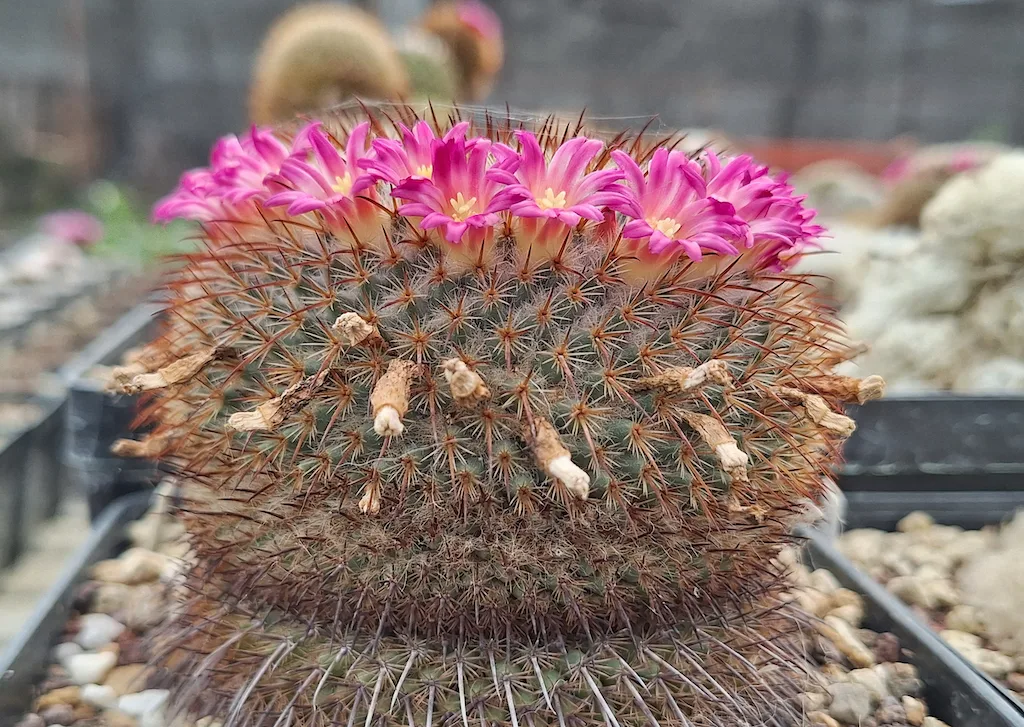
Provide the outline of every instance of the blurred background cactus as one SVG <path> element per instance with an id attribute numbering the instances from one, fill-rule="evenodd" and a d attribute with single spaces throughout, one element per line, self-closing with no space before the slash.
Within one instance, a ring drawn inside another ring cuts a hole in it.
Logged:
<path id="1" fill-rule="evenodd" d="M 425 16 L 394 38 L 374 16 L 353 6 L 336 3 L 302 4 L 278 19 L 268 33 L 256 62 L 250 104 L 251 119 L 260 124 L 284 121 L 299 113 L 325 108 L 357 96 L 370 101 L 416 99 L 443 102 L 480 100 L 487 95 L 503 62 L 502 26 L 496 15 L 479 0 L 451 0 L 433 5 Z"/>

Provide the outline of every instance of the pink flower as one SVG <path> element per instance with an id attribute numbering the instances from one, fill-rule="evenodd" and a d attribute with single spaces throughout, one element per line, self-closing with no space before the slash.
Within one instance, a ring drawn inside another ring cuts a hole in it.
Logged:
<path id="1" fill-rule="evenodd" d="M 102 223 L 95 217 L 85 212 L 77 210 L 64 210 L 51 213 L 41 219 L 40 228 L 45 234 L 67 242 L 85 246 L 95 243 L 103 238 L 104 230 Z"/>
<path id="2" fill-rule="evenodd" d="M 393 188 L 392 197 L 408 201 L 399 208 L 399 214 L 422 218 L 420 225 L 425 230 L 442 228 L 444 237 L 449 243 L 460 244 L 467 229 L 493 227 L 499 222 L 498 213 L 506 210 L 519 199 L 518 195 L 487 176 L 489 160 L 496 145 L 486 139 L 475 139 L 468 142 L 458 136 L 453 136 L 434 147 L 431 157 L 432 178 L 410 177 Z"/>
<path id="3" fill-rule="evenodd" d="M 646 176 L 629 154 L 618 150 L 612 152 L 612 158 L 625 174 L 627 185 L 632 194 L 626 205 L 608 205 L 630 218 L 623 230 L 623 238 L 646 241 L 649 252 L 657 255 L 667 250 L 682 250 L 694 261 L 701 261 L 704 251 L 734 256 L 739 251 L 730 243 L 741 234 L 741 225 L 731 204 L 709 197 L 700 166 L 682 152 L 660 148 L 652 156 Z"/>
<path id="4" fill-rule="evenodd" d="M 268 175 L 279 170 L 281 165 L 289 155 L 289 148 L 268 129 L 260 129 L 254 125 L 248 134 L 240 139 L 232 135 L 221 138 L 214 146 L 211 155 L 211 171 L 215 184 L 220 187 L 220 194 L 228 204 L 236 205 L 265 193 L 264 181 Z"/>
<path id="5" fill-rule="evenodd" d="M 249 133 L 240 138 L 233 135 L 223 137 L 217 141 L 212 150 L 210 167 L 190 170 L 183 174 L 175 191 L 158 202 L 153 211 L 154 221 L 166 223 L 174 219 L 188 219 L 204 222 L 237 218 L 243 214 L 242 205 L 249 200 L 259 198 L 266 194 L 265 181 L 268 175 L 277 171 L 289 153 L 288 147 L 275 137 L 271 131 L 253 126 Z"/>
<path id="6" fill-rule="evenodd" d="M 336 147 L 317 121 L 302 129 L 293 143 L 293 153 L 281 163 L 279 172 L 268 176 L 267 184 L 278 190 L 264 201 L 264 207 L 287 206 L 288 215 L 299 215 L 314 211 L 322 211 L 334 217 L 346 213 L 360 194 L 373 186 L 375 180 L 368 174 L 359 172 L 359 162 L 366 154 L 366 141 L 369 129 L 369 122 L 361 123 L 352 130 L 347 141 L 344 153 Z"/>
<path id="7" fill-rule="evenodd" d="M 723 166 L 722 161 L 715 153 L 708 151 L 706 158 L 707 193 L 715 199 L 731 204 L 745 227 L 743 238 L 744 246 L 752 251 L 757 267 L 767 266 L 782 269 L 800 253 L 815 247 L 825 229 L 812 223 L 816 212 L 803 204 L 805 197 L 796 195 L 794 189 L 782 179 L 776 179 L 769 175 L 767 167 L 756 164 L 748 155 L 729 159 Z"/>
<path id="8" fill-rule="evenodd" d="M 457 11 L 459 20 L 475 31 L 482 37 L 486 39 L 500 38 L 502 34 L 502 26 L 499 18 L 490 8 L 478 0 L 463 0 L 459 3 Z"/>
<path id="9" fill-rule="evenodd" d="M 373 140 L 371 155 L 360 160 L 359 164 L 375 181 L 382 180 L 395 185 L 409 179 L 431 179 L 433 172 L 433 156 L 438 146 L 454 137 L 464 138 L 470 122 L 462 122 L 452 127 L 442 138 L 438 138 L 430 124 L 425 121 L 418 121 L 411 130 L 403 125 L 399 125 L 401 140 L 381 138 Z"/>
<path id="10" fill-rule="evenodd" d="M 152 216 L 155 223 L 167 223 L 177 219 L 186 219 L 201 222 L 229 219 L 230 215 L 226 208 L 221 193 L 221 188 L 216 183 L 210 170 L 205 168 L 196 168 L 183 173 L 174 192 L 158 201 L 154 207 Z"/>
<path id="11" fill-rule="evenodd" d="M 599 223 L 603 218 L 602 207 L 628 205 L 629 193 L 619 182 L 625 175 L 619 170 L 602 170 L 585 174 L 586 169 L 604 146 L 603 142 L 582 137 L 574 138 L 562 144 L 548 163 L 535 135 L 526 131 L 518 131 L 514 133 L 521 145 L 522 151 L 513 162 L 503 161 L 488 171 L 488 178 L 508 185 L 508 191 L 523 199 L 511 205 L 511 212 L 518 217 L 556 219 L 571 227 L 577 226 L 583 218 Z"/>

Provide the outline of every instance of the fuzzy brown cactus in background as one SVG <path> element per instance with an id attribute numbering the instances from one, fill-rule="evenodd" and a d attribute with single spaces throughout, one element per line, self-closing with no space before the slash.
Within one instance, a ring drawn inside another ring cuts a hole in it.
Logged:
<path id="1" fill-rule="evenodd" d="M 553 122 L 528 131 L 510 120 L 416 119 L 407 107 L 366 118 L 346 111 L 276 140 L 293 151 L 252 188 L 221 154 L 203 187 L 184 185 L 168 203 L 206 225 L 209 245 L 169 280 L 168 329 L 143 358 L 151 363 L 122 387 L 148 392 L 156 449 L 178 468 L 193 494 L 181 514 L 195 552 L 176 613 L 156 651 L 178 709 L 230 725 L 289 724 L 699 725 L 792 724 L 802 663 L 791 642 L 794 621 L 779 597 L 786 588 L 774 563 L 807 499 L 819 501 L 839 444 L 853 427 L 839 407 L 881 394 L 881 381 L 837 378 L 831 368 L 846 357 L 832 315 L 817 303 L 813 285 L 783 270 L 821 233 L 792 191 L 746 157 L 690 156 L 625 134 L 606 144 Z M 258 166 L 268 162 L 251 139 L 240 142 Z"/>
<path id="2" fill-rule="evenodd" d="M 502 27 L 495 13 L 477 0 L 458 0 L 436 4 L 413 26 L 394 39 L 377 19 L 358 8 L 338 3 L 317 3 L 299 6 L 277 19 L 265 38 L 256 61 L 250 96 L 250 117 L 255 124 L 286 122 L 297 114 L 327 108 L 355 97 L 371 100 L 433 100 L 442 102 L 483 100 L 503 63 Z"/>
<path id="3" fill-rule="evenodd" d="M 493 11 L 479 0 L 444 0 L 435 3 L 419 22 L 420 27 L 446 44 L 455 60 L 458 71 L 458 100 L 481 100 L 487 96 L 504 61 L 504 48 L 501 23 Z"/>
<path id="4" fill-rule="evenodd" d="M 250 115 L 254 123 L 265 124 L 284 121 L 299 113 L 338 104 L 354 96 L 376 99 L 397 99 L 409 92 L 408 79 L 402 61 L 389 34 L 376 18 L 353 6 L 336 3 L 316 3 L 297 7 L 279 18 L 268 32 L 256 61 L 250 99 Z"/>

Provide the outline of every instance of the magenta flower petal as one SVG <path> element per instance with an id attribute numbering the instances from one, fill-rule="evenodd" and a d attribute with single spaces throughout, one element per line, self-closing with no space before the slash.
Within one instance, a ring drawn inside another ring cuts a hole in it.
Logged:
<path id="1" fill-rule="evenodd" d="M 701 173 L 701 167 L 683 153 L 662 148 L 656 150 L 647 166 L 646 174 L 630 156 L 620 151 L 612 152 L 612 159 L 625 175 L 626 184 L 622 185 L 629 193 L 629 199 L 608 199 L 607 206 L 623 213 L 628 220 L 623 229 L 623 237 L 647 242 L 647 250 L 655 255 L 682 252 L 695 261 L 702 259 L 703 251 L 735 255 L 736 249 L 729 241 L 743 234 L 744 226 L 732 206 L 707 197 L 707 185 Z"/>

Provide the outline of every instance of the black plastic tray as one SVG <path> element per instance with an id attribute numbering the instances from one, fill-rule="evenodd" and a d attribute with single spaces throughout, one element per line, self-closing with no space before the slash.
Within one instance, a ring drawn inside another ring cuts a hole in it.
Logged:
<path id="1" fill-rule="evenodd" d="M 0 446 L 0 568 L 10 565 L 22 551 L 24 530 L 23 513 L 25 489 L 24 485 L 26 468 L 32 433 L 30 429 L 23 430 L 6 435 L 6 443 Z"/>
<path id="2" fill-rule="evenodd" d="M 964 660 L 929 628 L 920 622 L 906 606 L 840 554 L 824 535 L 811 529 L 803 529 L 800 534 L 808 537 L 807 559 L 811 567 L 827 569 L 833 573 L 842 586 L 862 594 L 865 604 L 865 626 L 875 631 L 894 633 L 909 653 L 908 659 L 917 667 L 925 686 L 925 698 L 932 714 L 953 727 L 1024 727 L 1024 706 L 1011 699 L 1006 691 Z"/>
<path id="3" fill-rule="evenodd" d="M 847 504 L 845 529 L 872 528 L 888 531 L 895 530 L 897 523 L 908 513 L 919 510 L 931 514 L 938 523 L 946 525 L 957 525 L 967 529 L 979 529 L 987 525 L 1000 522 L 1024 506 L 1024 490 L 1010 491 L 989 491 L 968 489 L 960 491 L 940 491 L 892 492 L 862 491 L 846 492 Z M 964 486 L 970 485 L 970 481 L 965 481 Z"/>
<path id="4" fill-rule="evenodd" d="M 923 396 L 894 396 L 850 408 L 850 415 L 857 421 L 857 429 L 844 448 L 846 463 L 840 470 L 840 485 L 845 492 L 871 491 L 894 492 L 983 489 L 989 491 L 1010 491 L 1024 489 L 1024 396 L 965 396 L 937 393 Z"/>
<path id="5" fill-rule="evenodd" d="M 65 444 L 62 455 L 70 481 L 87 497 L 91 517 L 95 518 L 111 502 L 121 495 L 153 487 L 160 476 L 159 466 L 151 461 L 113 457 L 110 446 L 118 439 L 132 436 L 132 425 L 137 413 L 137 397 L 106 393 L 103 382 L 86 376 L 95 365 L 116 365 L 124 352 L 146 340 L 154 334 L 159 305 L 145 304 L 134 309 L 120 319 L 93 342 L 61 372 L 68 385 L 68 397 L 65 420 Z"/>
<path id="6" fill-rule="evenodd" d="M 50 652 L 68 620 L 76 586 L 87 578 L 88 572 L 93 564 L 116 555 L 126 543 L 125 531 L 128 524 L 145 513 L 149 505 L 151 493 L 135 493 L 111 505 L 95 523 L 88 539 L 67 564 L 59 579 L 48 591 L 18 636 L 0 655 L 0 725 L 11 724 L 29 708 L 34 686 L 42 679 L 50 662 Z"/>

